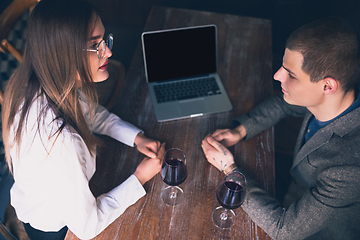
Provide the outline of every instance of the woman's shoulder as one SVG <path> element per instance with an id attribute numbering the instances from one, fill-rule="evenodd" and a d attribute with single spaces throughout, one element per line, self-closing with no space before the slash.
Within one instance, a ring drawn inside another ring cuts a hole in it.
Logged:
<path id="1" fill-rule="evenodd" d="M 43 96 L 37 95 L 32 102 L 29 108 L 25 123 L 25 131 L 31 135 L 40 135 L 47 138 L 44 139 L 51 139 L 54 135 L 56 138 L 72 140 L 74 139 L 78 139 L 79 135 L 72 127 L 67 125 L 62 128 L 63 122 L 64 122 L 62 118 L 57 117 L 53 109 L 49 105 L 45 97 Z M 61 128 L 61 131 L 58 130 Z"/>

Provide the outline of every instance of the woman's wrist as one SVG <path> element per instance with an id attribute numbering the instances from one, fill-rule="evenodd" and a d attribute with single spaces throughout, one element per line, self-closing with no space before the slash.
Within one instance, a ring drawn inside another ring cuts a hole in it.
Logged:
<path id="1" fill-rule="evenodd" d="M 143 132 L 140 131 L 136 136 L 134 140 L 134 144 L 135 146 L 139 145 L 139 142 L 142 141 L 142 140 L 145 136 Z"/>

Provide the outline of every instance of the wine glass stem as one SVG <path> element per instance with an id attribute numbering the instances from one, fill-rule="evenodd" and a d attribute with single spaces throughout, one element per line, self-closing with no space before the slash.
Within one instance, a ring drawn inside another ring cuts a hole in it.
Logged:
<path id="1" fill-rule="evenodd" d="M 177 194 L 174 187 L 171 187 L 171 190 L 170 195 L 169 193 L 171 199 L 172 199 L 176 198 Z"/>
<path id="2" fill-rule="evenodd" d="M 220 219 L 224 221 L 228 219 L 228 216 L 227 209 L 223 209 L 225 210 L 220 214 Z"/>

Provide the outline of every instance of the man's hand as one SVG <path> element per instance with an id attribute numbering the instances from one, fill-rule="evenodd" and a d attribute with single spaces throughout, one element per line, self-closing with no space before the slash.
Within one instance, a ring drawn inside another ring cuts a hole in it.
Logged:
<path id="1" fill-rule="evenodd" d="M 205 137 L 205 138 L 202 142 L 202 148 L 204 152 L 205 156 L 210 164 L 211 164 L 218 169 L 218 170 L 223 171 L 229 166 L 234 163 L 234 161 L 232 153 L 223 145 L 214 139 L 212 136 L 209 135 Z"/>
<path id="2" fill-rule="evenodd" d="M 240 141 L 240 140 L 246 136 L 246 130 L 243 125 L 240 125 L 236 128 L 232 129 L 219 129 L 214 132 L 211 136 L 217 141 L 222 143 L 224 146 L 229 147 L 234 145 Z"/>

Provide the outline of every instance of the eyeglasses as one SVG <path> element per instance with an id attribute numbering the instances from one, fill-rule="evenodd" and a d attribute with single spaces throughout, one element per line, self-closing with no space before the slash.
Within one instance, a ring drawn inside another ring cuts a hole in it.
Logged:
<path id="1" fill-rule="evenodd" d="M 106 41 L 105 40 L 101 40 L 96 47 L 96 51 L 95 49 L 85 49 L 88 51 L 93 52 L 97 52 L 97 55 L 99 59 L 103 59 L 105 56 L 106 48 L 106 44 L 110 50 L 112 49 L 113 45 L 113 35 L 111 34 L 109 34 Z"/>

